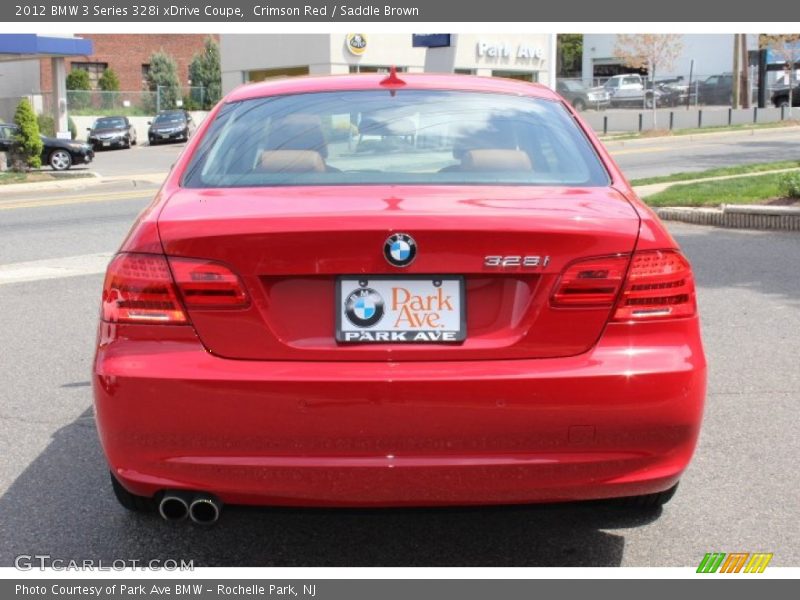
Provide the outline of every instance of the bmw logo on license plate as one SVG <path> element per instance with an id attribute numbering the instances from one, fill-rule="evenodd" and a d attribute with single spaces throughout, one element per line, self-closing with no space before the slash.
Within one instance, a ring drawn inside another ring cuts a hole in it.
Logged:
<path id="1" fill-rule="evenodd" d="M 379 322 L 384 314 L 384 300 L 378 292 L 368 287 L 364 287 L 349 294 L 345 301 L 345 314 L 348 320 L 354 325 L 358 327 L 371 327 Z"/>
<path id="2" fill-rule="evenodd" d="M 410 235 L 403 233 L 396 233 L 389 237 L 384 244 L 384 255 L 387 261 L 392 265 L 398 267 L 405 267 L 412 263 L 416 256 L 417 252 L 417 246 L 415 241 Z"/>

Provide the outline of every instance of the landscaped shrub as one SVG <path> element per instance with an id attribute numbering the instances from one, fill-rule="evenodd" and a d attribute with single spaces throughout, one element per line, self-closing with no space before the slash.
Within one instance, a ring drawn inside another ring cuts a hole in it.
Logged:
<path id="1" fill-rule="evenodd" d="M 793 172 L 789 173 L 786 173 L 781 176 L 779 180 L 779 185 L 782 192 L 786 197 L 791 198 L 800 199 L 800 172 Z"/>
<path id="2" fill-rule="evenodd" d="M 15 170 L 24 170 L 41 167 L 41 154 L 43 150 L 43 143 L 41 139 L 36 115 L 27 97 L 19 103 L 15 112 L 14 121 L 20 131 L 15 137 L 15 146 L 13 154 L 12 165 Z"/>

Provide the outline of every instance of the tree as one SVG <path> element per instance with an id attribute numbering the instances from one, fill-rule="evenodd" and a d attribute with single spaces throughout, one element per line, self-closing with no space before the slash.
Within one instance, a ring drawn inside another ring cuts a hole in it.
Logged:
<path id="1" fill-rule="evenodd" d="M 583 34 L 557 34 L 557 73 L 558 77 L 575 77 L 580 74 L 582 65 L 583 43 Z"/>
<path id="2" fill-rule="evenodd" d="M 15 137 L 15 153 L 19 154 L 19 159 L 11 161 L 17 169 L 24 169 L 37 168 L 41 167 L 41 156 L 43 149 L 43 143 L 40 137 L 40 133 L 36 115 L 28 99 L 24 98 L 18 105 L 15 112 L 14 121 L 19 129 L 18 133 Z"/>
<path id="3" fill-rule="evenodd" d="M 655 79 L 657 71 L 661 69 L 672 69 L 683 48 L 682 36 L 678 34 L 618 34 L 613 54 L 623 60 L 626 66 L 638 69 L 646 68 L 650 78 L 652 89 L 651 100 L 653 112 L 653 128 L 657 129 L 657 100 L 655 86 Z M 648 90 L 644 89 L 645 98 Z"/>
<path id="4" fill-rule="evenodd" d="M 99 88 L 102 90 L 102 101 L 104 108 L 113 108 L 116 104 L 116 100 L 119 94 L 120 88 L 120 83 L 117 74 L 111 69 L 107 67 L 98 81 Z"/>
<path id="5" fill-rule="evenodd" d="M 98 84 L 100 89 L 106 92 L 116 92 L 120 91 L 120 83 L 117 74 L 110 68 L 106 68 L 99 79 Z"/>
<path id="6" fill-rule="evenodd" d="M 66 84 L 68 103 L 71 108 L 79 110 L 88 107 L 91 101 L 91 83 L 88 72 L 84 69 L 74 69 L 67 75 Z"/>
<path id="7" fill-rule="evenodd" d="M 88 71 L 87 70 L 78 68 L 79 69 L 74 69 L 66 76 L 66 88 L 69 90 L 83 90 L 87 91 L 91 90 L 91 83 Z"/>
<path id="8" fill-rule="evenodd" d="M 209 109 L 221 99 L 221 72 L 219 44 L 210 36 L 205 39 L 203 52 L 195 55 L 192 60 L 189 67 L 189 76 L 192 86 L 201 86 L 203 90 L 202 96 L 199 98 L 202 108 Z"/>
<path id="9" fill-rule="evenodd" d="M 762 48 L 766 48 L 772 51 L 775 57 L 780 61 L 785 63 L 785 70 L 789 81 L 788 100 L 789 118 L 792 119 L 793 89 L 797 80 L 795 75 L 797 68 L 797 64 L 800 60 L 800 34 L 765 34 L 760 36 L 760 44 Z"/>
<path id="10" fill-rule="evenodd" d="M 161 110 L 175 108 L 178 100 L 181 96 L 177 65 L 174 59 L 162 50 L 153 53 L 149 60 L 149 68 L 146 78 L 149 91 L 156 92 L 156 109 Z"/>

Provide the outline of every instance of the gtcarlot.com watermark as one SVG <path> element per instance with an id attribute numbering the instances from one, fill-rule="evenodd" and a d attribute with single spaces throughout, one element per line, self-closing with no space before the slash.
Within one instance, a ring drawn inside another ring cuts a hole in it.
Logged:
<path id="1" fill-rule="evenodd" d="M 16 569 L 23 571 L 40 570 L 69 571 L 123 571 L 131 569 L 135 570 L 194 571 L 194 560 L 158 559 L 149 560 L 129 559 L 101 560 L 89 559 L 80 560 L 55 558 L 50 555 L 41 554 L 33 555 L 19 555 L 15 557 L 14 565 Z"/>

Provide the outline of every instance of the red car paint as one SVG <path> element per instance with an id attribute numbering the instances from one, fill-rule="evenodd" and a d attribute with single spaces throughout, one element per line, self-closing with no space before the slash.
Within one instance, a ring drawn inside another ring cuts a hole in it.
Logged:
<path id="1" fill-rule="evenodd" d="M 167 489 L 211 492 L 226 503 L 321 506 L 382 506 L 523 503 L 642 495 L 666 490 L 677 482 L 693 454 L 702 418 L 706 373 L 690 268 L 653 212 L 641 203 L 590 128 L 567 106 L 610 174 L 608 187 L 366 185 L 195 189 L 181 186 L 183 174 L 222 103 L 276 95 L 379 88 L 380 75 L 294 79 L 242 87 L 232 92 L 198 128 L 155 199 L 135 223 L 107 277 L 93 378 L 97 420 L 102 443 L 114 476 L 133 494 L 151 497 Z M 334 335 L 334 280 L 339 275 L 417 275 L 438 273 L 461 275 L 465 280 L 468 334 L 463 344 L 337 344 Z M 149 288 L 175 304 L 178 324 L 118 323 L 114 280 L 141 276 L 162 282 Z M 475 91 L 561 100 L 542 86 L 487 78 L 402 74 L 408 89 Z M 419 257 L 401 273 L 385 261 L 380 247 L 392 232 L 410 232 L 420 245 Z M 535 270 L 486 268 L 484 255 L 549 255 L 547 264 Z M 674 312 L 638 318 L 634 309 L 665 286 L 673 290 Z M 199 265 L 220 274 L 217 295 L 192 295 L 190 271 Z M 606 287 L 583 294 L 583 273 L 607 270 Z M 671 280 L 648 280 L 655 268 L 678 274 Z M 457 242 L 468 233 L 471 243 L 463 249 Z"/>

